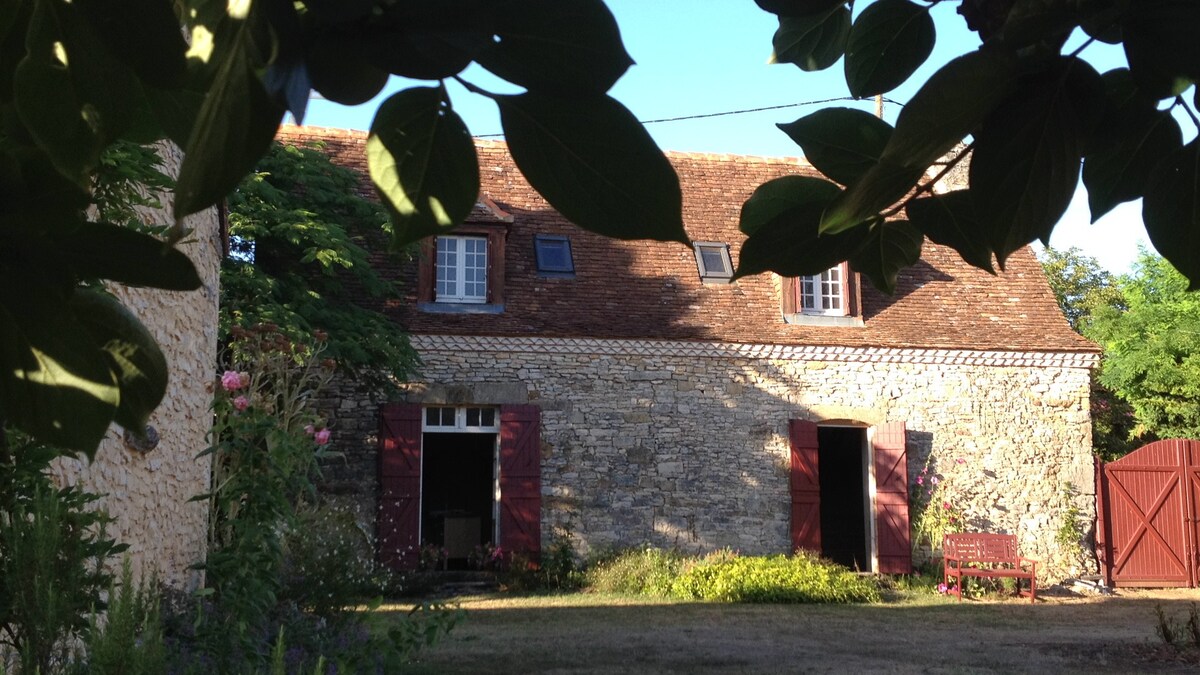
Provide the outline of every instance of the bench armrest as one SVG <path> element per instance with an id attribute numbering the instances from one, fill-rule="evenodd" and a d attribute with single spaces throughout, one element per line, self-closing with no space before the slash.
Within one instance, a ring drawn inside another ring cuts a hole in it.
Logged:
<path id="1" fill-rule="evenodd" d="M 1032 569 L 1036 570 L 1038 560 L 1022 557 L 1018 557 L 1018 567 L 1025 564 L 1029 564 Z"/>

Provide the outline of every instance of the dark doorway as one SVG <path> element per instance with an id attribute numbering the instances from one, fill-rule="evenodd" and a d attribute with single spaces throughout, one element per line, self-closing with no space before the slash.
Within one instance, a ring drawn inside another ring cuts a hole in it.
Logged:
<path id="1" fill-rule="evenodd" d="M 448 569 L 467 569 L 468 557 L 477 546 L 494 541 L 495 453 L 496 435 L 488 433 L 424 433 L 422 477 L 422 545 L 433 544 L 447 549 Z"/>
<path id="2" fill-rule="evenodd" d="M 818 460 L 819 472 L 821 547 L 823 556 L 855 570 L 871 571 L 871 564 L 867 548 L 867 486 L 865 466 L 865 429 L 852 427 L 823 427 L 818 428 Z"/>

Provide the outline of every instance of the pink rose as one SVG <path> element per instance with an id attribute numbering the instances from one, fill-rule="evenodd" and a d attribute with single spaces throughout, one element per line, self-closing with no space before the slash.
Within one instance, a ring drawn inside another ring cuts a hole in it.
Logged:
<path id="1" fill-rule="evenodd" d="M 248 399 L 244 396 L 237 396 L 232 402 L 235 409 L 239 411 L 243 411 L 247 409 L 250 403 Z"/>
<path id="2" fill-rule="evenodd" d="M 304 428 L 305 435 L 313 436 L 315 432 L 315 428 L 313 424 L 307 424 Z"/>
<path id="3" fill-rule="evenodd" d="M 239 373 L 227 369 L 221 376 L 221 386 L 227 391 L 234 391 L 242 387 L 241 379 Z"/>
<path id="4" fill-rule="evenodd" d="M 940 593 L 944 594 L 949 590 L 946 584 L 944 583 L 940 583 L 937 587 L 937 591 Z"/>
<path id="5" fill-rule="evenodd" d="M 323 429 L 316 432 L 314 437 L 315 441 L 318 445 L 324 445 L 328 443 L 331 437 L 331 433 L 329 429 Z"/>

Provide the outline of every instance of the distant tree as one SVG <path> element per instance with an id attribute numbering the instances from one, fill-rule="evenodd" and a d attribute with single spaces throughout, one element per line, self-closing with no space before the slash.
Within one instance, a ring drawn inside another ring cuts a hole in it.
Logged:
<path id="1" fill-rule="evenodd" d="M 247 330 L 259 324 L 274 324 L 282 334 L 301 344 L 310 344 L 315 334 L 326 341 L 324 355 L 337 361 L 338 367 L 377 391 L 406 378 L 416 359 L 401 326 L 376 310 L 398 291 L 393 281 L 382 276 L 370 263 L 368 238 L 374 235 L 378 249 L 388 218 L 380 204 L 359 195 L 360 176 L 347 169 L 334 165 L 321 149 L 274 145 L 228 200 L 232 255 L 224 260 L 221 271 L 221 333 L 224 340 L 236 326 Z"/>
<path id="2" fill-rule="evenodd" d="M 1113 275 L 1102 267 L 1096 259 L 1085 255 L 1076 247 L 1064 251 L 1046 247 L 1039 258 L 1061 309 L 1074 330 L 1082 333 L 1090 324 L 1095 313 L 1107 307 L 1120 311 L 1125 308 L 1124 299 Z M 1092 423 L 1092 439 L 1094 451 L 1105 461 L 1120 458 L 1146 439 L 1133 436 L 1136 423 L 1132 406 L 1099 381 L 1104 368 L 1103 363 L 1091 372 L 1090 407 Z"/>
<path id="3" fill-rule="evenodd" d="M 1122 277 L 1119 284 L 1128 306 L 1123 312 L 1115 308 L 1100 308 L 1086 333 L 1104 347 L 1104 365 L 1099 381 L 1133 406 L 1137 423 L 1133 431 L 1139 434 L 1151 434 L 1160 438 L 1173 437 L 1200 438 L 1200 296 L 1187 291 L 1188 281 L 1164 259 L 1143 250 L 1131 275 Z"/>
<path id="4" fill-rule="evenodd" d="M 1103 268 L 1095 258 L 1084 255 L 1080 249 L 1073 247 L 1064 251 L 1047 247 L 1040 254 L 1040 261 L 1059 305 L 1071 326 L 1077 332 L 1082 333 L 1096 311 L 1103 307 L 1124 308 L 1125 304 L 1115 278 L 1110 272 Z"/>

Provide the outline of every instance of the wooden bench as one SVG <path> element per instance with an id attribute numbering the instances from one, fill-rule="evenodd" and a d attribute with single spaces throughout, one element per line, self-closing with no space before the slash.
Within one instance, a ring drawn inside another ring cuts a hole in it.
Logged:
<path id="1" fill-rule="evenodd" d="M 949 587 L 953 581 L 954 594 L 961 600 L 964 583 L 967 577 L 990 578 L 1013 578 L 1016 582 L 1016 595 L 1022 596 L 1021 579 L 1029 580 L 1029 596 L 1032 603 L 1036 600 L 1036 569 L 1037 561 L 1019 556 L 1017 550 L 1017 539 L 1016 535 L 982 533 L 944 534 L 943 549 L 945 582 Z"/>

